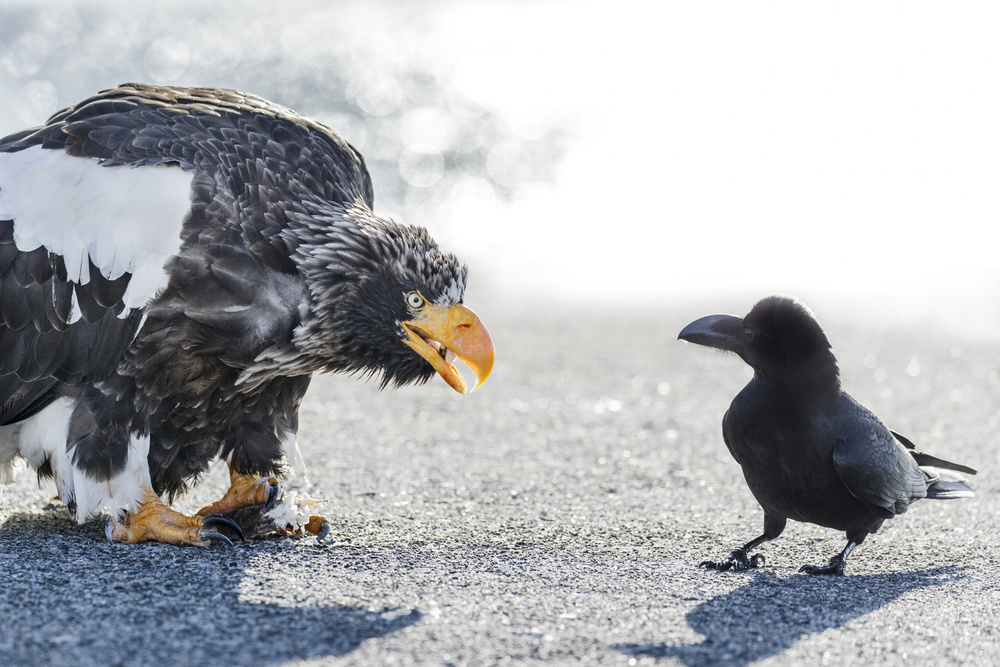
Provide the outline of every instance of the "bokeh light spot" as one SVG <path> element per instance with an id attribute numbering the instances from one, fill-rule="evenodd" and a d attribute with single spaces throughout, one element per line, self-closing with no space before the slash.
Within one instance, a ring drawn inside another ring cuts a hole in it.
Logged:
<path id="1" fill-rule="evenodd" d="M 401 101 L 401 91 L 392 79 L 374 77 L 370 79 L 355 79 L 350 85 L 350 92 L 359 108 L 365 112 L 374 116 L 385 116 L 397 110 Z"/>
<path id="2" fill-rule="evenodd" d="M 455 122 L 439 109 L 432 107 L 421 107 L 408 112 L 403 116 L 400 126 L 400 138 L 405 145 L 422 144 L 436 151 L 443 151 L 451 148 L 454 140 L 454 132 Z"/>
<path id="3" fill-rule="evenodd" d="M 519 186 L 529 179 L 532 173 L 532 163 L 531 156 L 519 142 L 502 142 L 493 147 L 489 152 L 487 159 L 487 171 L 493 180 L 500 185 L 513 188 Z"/>
<path id="4" fill-rule="evenodd" d="M 440 152 L 425 144 L 416 144 L 406 148 L 402 153 L 398 162 L 398 166 L 401 177 L 408 183 L 416 187 L 425 188 L 433 186 L 440 180 L 444 173 L 444 159 Z"/>
<path id="5" fill-rule="evenodd" d="M 190 62 L 190 53 L 187 45 L 175 38 L 160 38 L 151 43 L 145 54 L 144 63 L 146 71 L 150 78 L 159 83 L 173 82 L 180 78 L 186 71 Z"/>
<path id="6" fill-rule="evenodd" d="M 58 99 L 57 90 L 51 82 L 44 80 L 32 80 L 23 86 L 18 96 L 11 102 L 14 107 L 15 117 L 22 123 L 26 125 L 39 125 L 56 110 Z"/>
<path id="7" fill-rule="evenodd" d="M 41 33 L 29 32 L 21 35 L 9 45 L 3 58 L 3 66 L 9 74 L 16 77 L 25 77 L 37 74 L 45 64 L 50 50 L 49 42 Z"/>

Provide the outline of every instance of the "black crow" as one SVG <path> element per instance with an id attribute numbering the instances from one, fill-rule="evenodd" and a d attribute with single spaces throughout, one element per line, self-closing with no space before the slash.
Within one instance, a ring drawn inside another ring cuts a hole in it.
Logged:
<path id="1" fill-rule="evenodd" d="M 965 479 L 941 469 L 976 475 L 976 470 L 917 451 L 911 442 L 893 431 L 842 389 L 837 364 L 828 337 L 807 307 L 790 298 L 774 296 L 759 301 L 746 317 L 712 315 L 693 321 L 678 334 L 681 340 L 736 353 L 754 370 L 754 377 L 735 398 L 723 419 L 723 438 L 731 454 L 741 466 L 749 488 L 765 512 L 763 534 L 737 548 L 721 561 L 702 561 L 701 566 L 718 570 L 746 570 L 764 563 L 761 555 L 748 556 L 751 549 L 782 534 L 788 518 L 846 531 L 848 544 L 825 565 L 804 565 L 799 571 L 810 574 L 843 574 L 847 556 L 871 533 L 876 532 L 884 521 L 906 511 L 911 502 L 921 498 L 949 499 L 973 496 L 973 488 Z"/>
<path id="2" fill-rule="evenodd" d="M 314 372 L 347 372 L 379 377 L 383 386 L 425 382 L 436 373 L 461 394 L 469 389 L 451 362 L 457 357 L 469 363 L 481 384 L 491 371 L 495 348 L 479 318 L 463 302 L 468 270 L 453 254 L 442 251 L 426 231 L 375 216 L 372 181 L 361 154 L 326 126 L 254 95 L 229 90 L 125 84 L 58 112 L 44 124 L 0 139 L 0 482 L 18 455 L 55 481 L 59 494 L 80 521 L 107 508 L 124 519 L 107 525 L 108 538 L 123 542 L 153 541 L 205 545 L 219 534 L 204 527 L 229 523 L 209 516 L 275 500 L 278 477 L 289 467 L 302 468 L 295 439 L 299 407 Z M 170 510 L 159 498 L 182 492 L 217 457 L 229 463 L 232 487 L 225 497 L 190 518 Z M 321 517 L 304 518 L 292 513 L 281 524 L 293 532 L 324 533 Z"/>

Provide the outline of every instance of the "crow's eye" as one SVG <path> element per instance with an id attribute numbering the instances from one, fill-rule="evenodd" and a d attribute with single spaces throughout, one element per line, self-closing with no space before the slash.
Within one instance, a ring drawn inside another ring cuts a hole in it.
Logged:
<path id="1" fill-rule="evenodd" d="M 405 297 L 407 305 L 412 309 L 418 309 L 424 306 L 425 300 L 417 291 L 411 291 L 406 294 Z"/>
<path id="2" fill-rule="evenodd" d="M 746 340 L 749 342 L 754 340 L 756 336 L 753 330 L 749 328 L 746 328 L 744 333 L 745 335 Z"/>

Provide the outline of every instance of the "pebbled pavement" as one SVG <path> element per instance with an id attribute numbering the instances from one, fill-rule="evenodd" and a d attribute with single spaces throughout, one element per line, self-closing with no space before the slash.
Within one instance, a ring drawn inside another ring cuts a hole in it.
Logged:
<path id="1" fill-rule="evenodd" d="M 976 499 L 920 503 L 865 542 L 849 559 L 846 578 L 811 578 L 795 573 L 802 563 L 824 561 L 844 546 L 840 533 L 792 522 L 778 541 L 763 546 L 765 568 L 742 574 L 708 572 L 695 567 L 704 557 L 718 558 L 759 532 L 763 518 L 721 440 L 720 417 L 747 377 L 739 359 L 676 342 L 676 333 L 691 319 L 720 309 L 702 304 L 667 306 L 653 314 L 586 306 L 555 312 L 499 302 L 480 311 L 495 337 L 499 355 L 493 378 L 477 393 L 461 398 L 440 382 L 388 393 L 352 377 L 316 377 L 303 408 L 300 440 L 310 473 L 306 492 L 328 500 L 319 507 L 335 526 L 328 541 L 275 539 L 207 549 L 107 544 L 101 520 L 77 526 L 26 469 L 0 497 L 0 567 L 6 575 L 0 594 L 0 664 L 75 665 L 257 664 L 445 664 L 564 663 L 713 665 L 876 663 L 995 664 L 1000 646 L 1000 446 L 997 441 L 998 339 L 963 338 L 931 325 L 902 329 L 816 308 L 835 345 L 847 390 L 923 449 L 980 468 Z M 225 491 L 226 471 L 218 466 L 177 506 L 190 512 Z"/>

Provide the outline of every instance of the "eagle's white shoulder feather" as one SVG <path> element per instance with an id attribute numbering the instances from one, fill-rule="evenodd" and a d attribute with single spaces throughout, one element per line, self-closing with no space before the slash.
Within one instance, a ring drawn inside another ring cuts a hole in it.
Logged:
<path id="1" fill-rule="evenodd" d="M 96 159 L 71 156 L 61 150 L 32 146 L 16 152 L 0 154 L 0 219 L 14 220 L 14 239 L 19 250 L 30 251 L 43 246 L 50 252 L 62 257 L 70 281 L 83 285 L 90 281 L 88 258 L 108 280 L 114 280 L 126 273 L 133 274 L 123 299 L 128 309 L 144 306 L 165 284 L 164 264 L 180 247 L 182 226 L 191 209 L 191 187 L 193 174 L 173 165 L 129 166 L 104 166 Z"/>

